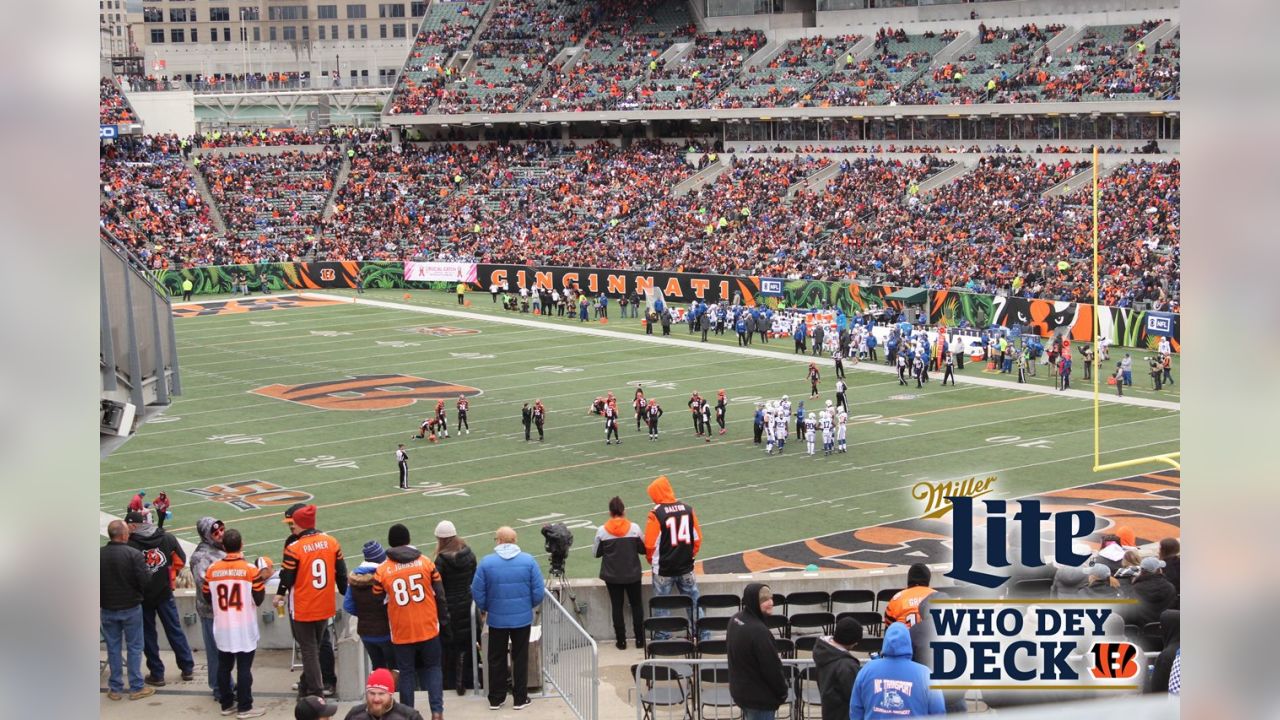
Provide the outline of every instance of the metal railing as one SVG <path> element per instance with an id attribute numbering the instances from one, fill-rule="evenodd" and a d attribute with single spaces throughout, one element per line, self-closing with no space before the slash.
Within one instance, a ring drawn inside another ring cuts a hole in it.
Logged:
<path id="1" fill-rule="evenodd" d="M 724 657 L 691 659 L 680 657 L 656 657 L 644 660 L 632 667 L 634 700 L 637 720 L 664 720 L 668 718 L 692 718 L 696 720 L 735 720 L 742 717 L 741 709 L 733 703 L 728 691 L 728 662 Z M 816 676 L 810 675 L 816 663 L 811 659 L 782 659 L 788 674 L 788 700 L 778 710 L 779 716 L 792 718 L 821 717 L 821 703 L 817 693 Z"/>
<path id="2" fill-rule="evenodd" d="M 575 620 L 571 612 L 558 602 L 549 591 L 545 596 L 541 610 L 540 670 L 544 695 L 551 689 L 558 693 L 578 720 L 597 720 L 599 706 L 599 660 L 597 644 L 587 631 Z"/>

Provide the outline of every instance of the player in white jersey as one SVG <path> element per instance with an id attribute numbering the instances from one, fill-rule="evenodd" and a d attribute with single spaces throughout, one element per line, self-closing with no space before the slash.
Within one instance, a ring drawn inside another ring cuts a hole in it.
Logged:
<path id="1" fill-rule="evenodd" d="M 830 409 L 822 413 L 818 423 L 821 430 L 824 456 L 829 456 L 833 451 L 833 424 Z"/>
<path id="2" fill-rule="evenodd" d="M 779 409 L 775 414 L 774 421 L 774 431 L 775 439 L 780 455 L 783 451 L 788 433 L 787 424 L 788 415 Z"/>
<path id="3" fill-rule="evenodd" d="M 774 450 L 775 443 L 774 428 L 774 421 L 775 411 L 773 403 L 765 404 L 763 412 L 763 430 L 765 438 L 767 454 L 772 455 Z"/>
<path id="4" fill-rule="evenodd" d="M 837 417 L 836 432 L 836 436 L 838 447 L 838 452 L 843 453 L 847 453 L 846 437 L 847 439 L 847 424 L 848 416 L 846 412 L 841 411 Z"/>
<path id="5" fill-rule="evenodd" d="M 815 455 L 815 438 L 817 421 L 815 413 L 809 413 L 805 422 L 805 431 L 804 435 L 807 449 L 807 454 L 811 456 Z"/>
<path id="6" fill-rule="evenodd" d="M 791 416 L 792 406 L 788 395 L 783 395 L 781 400 L 778 405 L 782 420 L 782 437 L 785 438 L 788 433 L 788 424 Z"/>

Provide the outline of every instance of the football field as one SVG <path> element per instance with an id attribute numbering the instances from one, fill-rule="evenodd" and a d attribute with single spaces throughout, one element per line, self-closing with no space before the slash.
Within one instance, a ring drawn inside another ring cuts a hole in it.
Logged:
<path id="1" fill-rule="evenodd" d="M 447 293 L 371 291 L 360 297 L 380 303 L 350 303 L 351 292 L 270 299 L 260 311 L 240 303 L 176 308 L 183 394 L 101 465 L 101 510 L 118 516 L 133 493 L 166 491 L 174 504 L 167 528 L 194 542 L 196 519 L 211 514 L 245 533 L 246 554 L 280 556 L 283 510 L 295 502 L 316 502 L 320 528 L 338 537 L 350 559 L 369 538 L 385 542 L 388 525 L 404 521 L 419 547 L 433 547 L 432 528 L 446 518 L 482 553 L 491 549 L 494 528 L 508 523 L 518 529 L 520 545 L 546 563 L 538 530 L 545 522 L 566 522 L 576 534 L 568 575 L 593 577 L 599 568 L 589 549 L 610 497 L 621 495 L 631 519 L 644 525 L 648 483 L 663 473 L 698 514 L 705 538 L 700 557 L 710 570 L 767 569 L 756 550 L 805 540 L 821 566 L 848 568 L 814 539 L 918 518 L 925 508 L 910 492 L 915 483 L 997 476 L 993 497 L 1010 498 L 1056 492 L 1157 468 L 1095 476 L 1092 472 L 1093 404 L 1084 397 L 964 383 L 964 375 L 1003 379 L 968 363 L 958 386 L 899 387 L 895 375 L 849 366 L 849 453 L 808 456 L 793 434 L 784 454 L 771 457 L 751 441 L 755 401 L 787 396 L 815 411 L 835 394 L 831 359 L 820 359 L 822 398 L 810 401 L 804 363 L 793 358 L 789 339 L 737 352 L 733 336 L 704 345 L 678 326 L 669 342 L 645 342 L 638 320 L 612 319 L 609 324 L 504 313 L 481 294 L 465 310 Z M 1103 463 L 1179 450 L 1177 409 L 1105 403 L 1102 410 Z M 728 394 L 728 431 L 707 441 L 695 436 L 686 402 L 695 389 L 711 399 L 720 388 Z M 657 442 L 636 430 L 630 404 L 637 383 L 666 410 Z M 618 397 L 623 444 L 606 446 L 602 419 L 587 412 L 592 400 L 611 391 Z M 435 442 L 409 439 L 440 398 L 445 399 L 452 437 Z M 539 398 L 547 408 L 546 441 L 524 441 L 521 405 Z M 397 489 L 396 444 L 408 447 L 412 491 Z M 458 435 L 454 405 L 459 393 L 471 397 L 471 433 Z M 1176 401 L 1176 395 L 1138 392 L 1133 395 Z"/>

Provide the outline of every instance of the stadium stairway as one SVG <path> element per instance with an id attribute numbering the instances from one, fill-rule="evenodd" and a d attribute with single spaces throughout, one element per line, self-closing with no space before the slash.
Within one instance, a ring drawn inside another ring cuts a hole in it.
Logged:
<path id="1" fill-rule="evenodd" d="M 227 226 L 219 207 L 212 195 L 203 175 L 191 159 L 187 159 L 187 165 L 203 202 L 210 212 L 210 217 L 217 231 L 224 236 L 227 234 Z M 193 154 L 193 159 L 199 155 Z"/>
<path id="2" fill-rule="evenodd" d="M 1170 20 L 1166 20 L 1139 40 L 1149 48 L 1154 47 L 1155 42 L 1162 40 L 1173 35 L 1179 28 L 1178 24 Z M 1137 55 L 1137 43 L 1134 43 L 1129 49 L 1129 55 Z"/>
<path id="3" fill-rule="evenodd" d="M 729 157 L 722 153 L 720 158 L 715 162 L 710 164 L 705 168 L 674 186 L 671 190 L 671 194 L 675 196 L 684 196 L 714 182 L 719 175 L 729 168 Z"/>
<path id="4" fill-rule="evenodd" d="M 918 194 L 922 195 L 933 190 L 944 186 L 958 179 L 965 174 L 977 167 L 980 157 L 976 155 L 970 157 L 966 155 L 947 156 L 947 160 L 954 160 L 954 164 L 941 171 L 930 176 L 918 185 Z"/>
<path id="5" fill-rule="evenodd" d="M 321 218 L 325 221 L 331 220 L 336 208 L 336 199 L 340 190 L 345 184 L 351 172 L 351 157 L 345 152 L 350 145 L 344 145 L 343 149 L 341 166 L 335 176 L 333 186 L 326 200 Z"/>

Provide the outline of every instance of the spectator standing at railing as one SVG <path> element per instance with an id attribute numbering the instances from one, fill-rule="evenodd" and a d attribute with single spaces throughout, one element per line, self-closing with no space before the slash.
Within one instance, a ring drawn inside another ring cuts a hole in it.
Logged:
<path id="1" fill-rule="evenodd" d="M 757 582 L 746 585 L 743 594 L 742 609 L 732 617 L 728 626 L 726 643 L 730 696 L 743 712 L 743 720 L 773 720 L 780 706 L 787 702 L 788 684 L 783 664 L 773 641 L 773 636 L 766 622 L 766 617 L 772 614 L 774 603 L 770 587 Z"/>
<path id="2" fill-rule="evenodd" d="M 545 582 L 536 561 L 516 545 L 517 535 L 514 529 L 504 526 L 495 531 L 495 551 L 481 560 L 473 579 L 471 590 L 477 609 L 486 615 L 485 621 L 491 631 L 486 660 L 489 670 L 488 698 L 491 710 L 499 710 L 505 702 L 509 677 L 511 681 L 514 709 L 519 710 L 531 706 L 528 690 L 528 651 L 534 609 L 541 605 L 545 594 Z M 510 648 L 511 664 L 509 675 L 507 662 L 508 644 Z"/>
<path id="3" fill-rule="evenodd" d="M 191 680 L 194 676 L 194 658 L 182 627 L 173 592 L 174 579 L 186 564 L 187 558 L 176 537 L 151 524 L 145 515 L 132 510 L 125 518 L 130 527 L 129 544 L 143 553 L 150 576 L 142 600 L 144 648 L 149 673 L 144 679 L 147 684 L 159 687 L 165 686 L 165 665 L 161 657 L 156 622 L 158 618 L 172 649 L 183 680 Z"/>
<path id="4" fill-rule="evenodd" d="M 667 476 L 661 475 L 647 487 L 648 494 L 655 504 L 647 519 L 644 542 L 646 554 L 651 563 L 654 594 L 661 597 L 675 593 L 689 596 L 695 609 L 699 595 L 695 571 L 695 560 L 702 543 L 702 533 L 696 514 L 691 506 L 678 500 Z M 655 609 L 655 616 L 667 615 L 669 611 Z M 689 621 L 696 624 L 696 611 Z M 664 639 L 660 632 L 657 639 Z"/>
<path id="5" fill-rule="evenodd" d="M 444 671 L 445 687 L 453 687 L 459 695 L 464 695 L 467 683 L 472 682 L 469 650 L 472 646 L 471 623 L 470 619 L 472 600 L 471 586 L 477 566 L 477 560 L 474 552 L 458 534 L 453 523 L 443 519 L 437 525 L 434 532 L 437 542 L 436 567 L 443 581 L 448 612 L 453 631 L 444 648 Z"/>
<path id="6" fill-rule="evenodd" d="M 642 572 L 640 558 L 646 552 L 639 525 L 629 520 L 625 515 L 625 507 L 620 497 L 615 496 L 608 503 L 610 519 L 598 529 L 593 541 L 594 555 L 601 560 L 599 576 L 605 583 L 610 596 L 616 647 L 620 650 L 626 649 L 626 636 L 623 612 L 623 599 L 630 603 L 636 648 L 644 648 L 643 620 L 644 610 L 641 600 L 641 584 Z"/>

